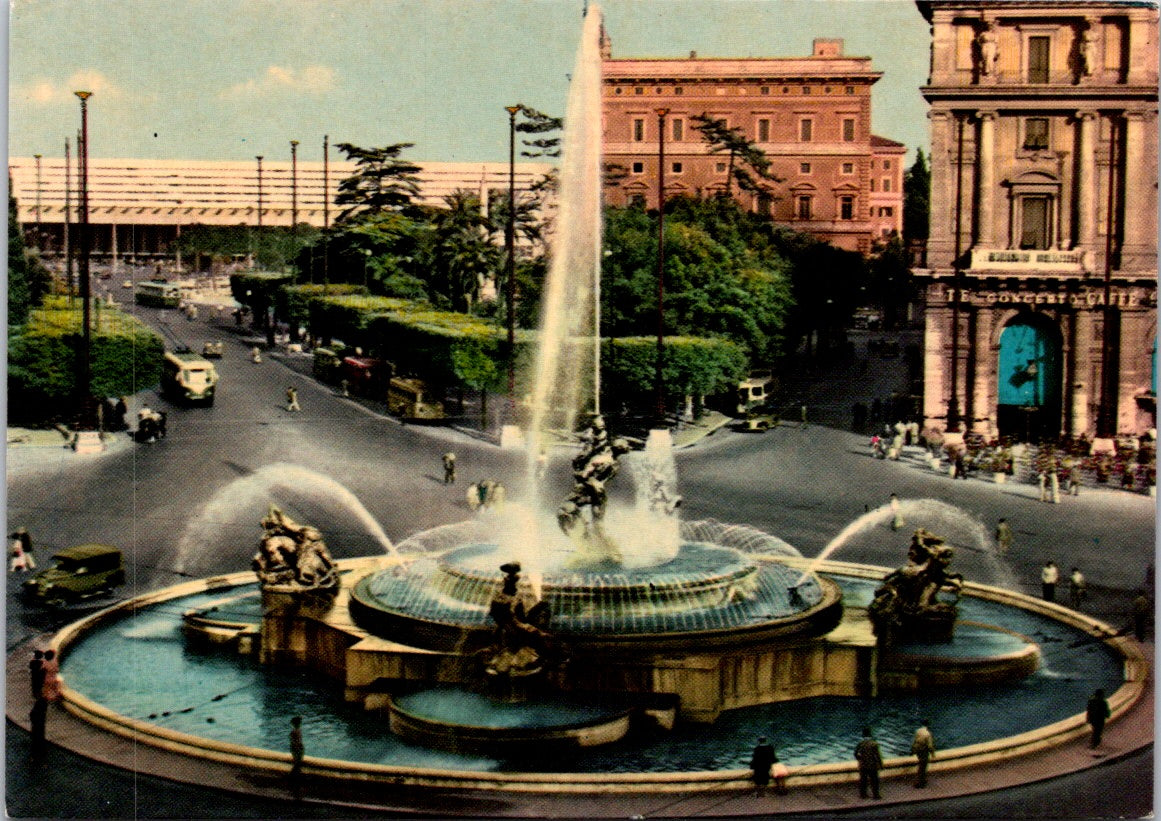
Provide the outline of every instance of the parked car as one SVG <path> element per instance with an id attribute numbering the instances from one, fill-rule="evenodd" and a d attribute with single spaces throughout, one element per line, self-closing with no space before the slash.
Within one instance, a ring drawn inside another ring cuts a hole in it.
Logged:
<path id="1" fill-rule="evenodd" d="M 68 548 L 53 555 L 53 564 L 23 583 L 23 593 L 31 599 L 54 605 L 70 602 L 110 592 L 125 582 L 122 551 L 108 544 L 90 543 Z"/>
<path id="2" fill-rule="evenodd" d="M 222 341 L 208 341 L 203 344 L 202 351 L 202 357 L 207 359 L 212 358 L 222 358 L 224 349 Z"/>

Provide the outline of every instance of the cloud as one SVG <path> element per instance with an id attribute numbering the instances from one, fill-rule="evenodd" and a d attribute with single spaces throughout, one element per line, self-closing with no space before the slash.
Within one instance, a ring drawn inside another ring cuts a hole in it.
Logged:
<path id="1" fill-rule="evenodd" d="M 296 92 L 308 94 L 320 94 L 335 88 L 336 74 L 334 69 L 328 66 L 315 64 L 298 69 L 275 65 L 268 66 L 264 73 L 257 77 L 232 85 L 221 92 L 219 96 L 226 99 L 259 96 L 283 92 Z"/>
<path id="2" fill-rule="evenodd" d="M 98 99 L 116 99 L 124 96 L 124 92 L 99 70 L 79 70 L 63 81 L 59 81 L 43 78 L 39 78 L 18 88 L 14 96 L 20 96 L 37 105 L 55 105 L 75 100 L 74 92 L 80 90 L 91 91 Z"/>

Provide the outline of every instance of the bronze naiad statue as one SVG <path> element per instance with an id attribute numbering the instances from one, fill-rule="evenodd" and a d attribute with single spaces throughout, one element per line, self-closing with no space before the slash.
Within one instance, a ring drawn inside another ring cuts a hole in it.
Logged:
<path id="1" fill-rule="evenodd" d="M 252 569 L 256 572 L 263 587 L 283 586 L 308 590 L 338 590 L 339 579 L 320 531 L 312 526 L 298 524 L 275 506 L 271 504 L 267 516 L 262 519 L 263 534 L 259 550 L 252 562 Z"/>
<path id="2" fill-rule="evenodd" d="M 957 605 L 963 586 L 963 575 L 956 573 L 949 573 L 947 569 L 954 555 L 954 549 L 937 536 L 923 529 L 914 532 L 909 550 L 907 565 L 887 575 L 877 590 L 868 610 L 875 634 L 882 645 L 903 642 L 946 642 L 951 640 L 958 609 Z M 940 598 L 941 593 L 950 596 L 950 600 Z"/>
<path id="3" fill-rule="evenodd" d="M 572 462 L 574 489 L 558 509 L 557 518 L 560 529 L 578 545 L 578 551 L 571 564 L 584 566 L 608 562 L 619 565 L 623 563 L 622 552 L 604 530 L 603 522 L 607 500 L 607 484 L 619 471 L 618 458 L 631 449 L 624 439 L 609 440 L 603 417 L 595 415 L 586 434 L 583 448 Z"/>
<path id="4" fill-rule="evenodd" d="M 493 597 L 489 605 L 489 613 L 496 625 L 494 644 L 484 650 L 485 672 L 491 687 L 509 697 L 518 697 L 527 681 L 544 673 L 546 669 L 557 661 L 557 649 L 552 636 L 547 630 L 551 615 L 547 603 L 539 600 L 529 587 L 520 584 L 521 565 L 517 562 L 509 562 L 499 568 L 505 574 L 501 588 Z"/>

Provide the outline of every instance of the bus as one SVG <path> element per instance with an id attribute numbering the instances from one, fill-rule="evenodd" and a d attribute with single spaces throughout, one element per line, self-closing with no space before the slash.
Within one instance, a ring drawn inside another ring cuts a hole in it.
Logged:
<path id="1" fill-rule="evenodd" d="M 163 364 L 162 385 L 163 390 L 171 400 L 182 402 L 199 402 L 211 407 L 214 402 L 216 386 L 219 380 L 215 366 L 203 357 L 193 352 L 165 352 Z"/>
<path id="2" fill-rule="evenodd" d="M 399 377 L 390 379 L 387 396 L 388 411 L 406 420 L 430 420 L 444 418 L 444 408 L 442 402 L 424 397 L 429 388 L 422 380 Z"/>
<path id="3" fill-rule="evenodd" d="M 178 285 L 167 282 L 147 281 L 136 284 L 135 299 L 137 304 L 154 307 L 167 308 L 177 307 L 181 300 L 181 289 Z"/>

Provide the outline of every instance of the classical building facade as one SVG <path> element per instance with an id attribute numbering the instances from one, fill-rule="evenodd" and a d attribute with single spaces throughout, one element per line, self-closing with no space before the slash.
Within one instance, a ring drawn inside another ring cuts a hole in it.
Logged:
<path id="1" fill-rule="evenodd" d="M 614 59 L 606 37 L 603 66 L 604 159 L 617 170 L 605 187 L 606 202 L 620 206 L 635 200 L 656 208 L 659 185 L 659 127 L 664 119 L 665 196 L 707 196 L 727 189 L 728 155 L 714 152 L 695 126 L 694 116 L 705 114 L 736 128 L 767 155 L 777 182 L 768 182 L 761 193 L 741 192 L 734 183 L 730 191 L 746 208 L 769 213 L 774 219 L 849 250 L 869 253 L 874 242 L 901 230 L 904 145 L 871 134 L 871 88 L 882 75 L 872 69 L 870 58 L 844 56 L 842 39 L 815 39 L 811 56 L 788 58 L 699 58 L 694 52 L 687 58 Z"/>
<path id="2" fill-rule="evenodd" d="M 194 225 L 290 226 L 293 221 L 318 227 L 335 220 L 340 210 L 333 204 L 340 182 L 356 170 L 353 162 L 322 162 L 264 160 L 261 165 L 255 162 L 89 158 L 89 216 L 93 253 L 100 257 L 169 257 L 182 228 Z M 18 206 L 18 216 L 30 245 L 39 247 L 48 258 L 64 253 L 70 229 L 75 244 L 79 189 L 75 155 L 67 168 L 64 157 L 18 157 L 9 159 L 9 174 Z M 496 192 L 508 193 L 509 169 L 508 163 L 455 163 L 419 162 L 420 202 L 438 205 L 444 196 L 460 189 L 476 193 L 485 209 Z M 545 163 L 517 163 L 515 179 L 517 191 L 526 190 L 553 168 Z"/>
<path id="3" fill-rule="evenodd" d="M 925 381 L 924 414 L 929 425 L 1024 437 L 1139 432 L 1155 426 L 1158 84 L 1157 7 L 1151 3 L 1011 0 L 920 0 L 917 4 L 932 31 L 930 78 L 921 91 L 931 107 L 931 226 L 925 265 L 914 272 L 926 286 Z"/>

